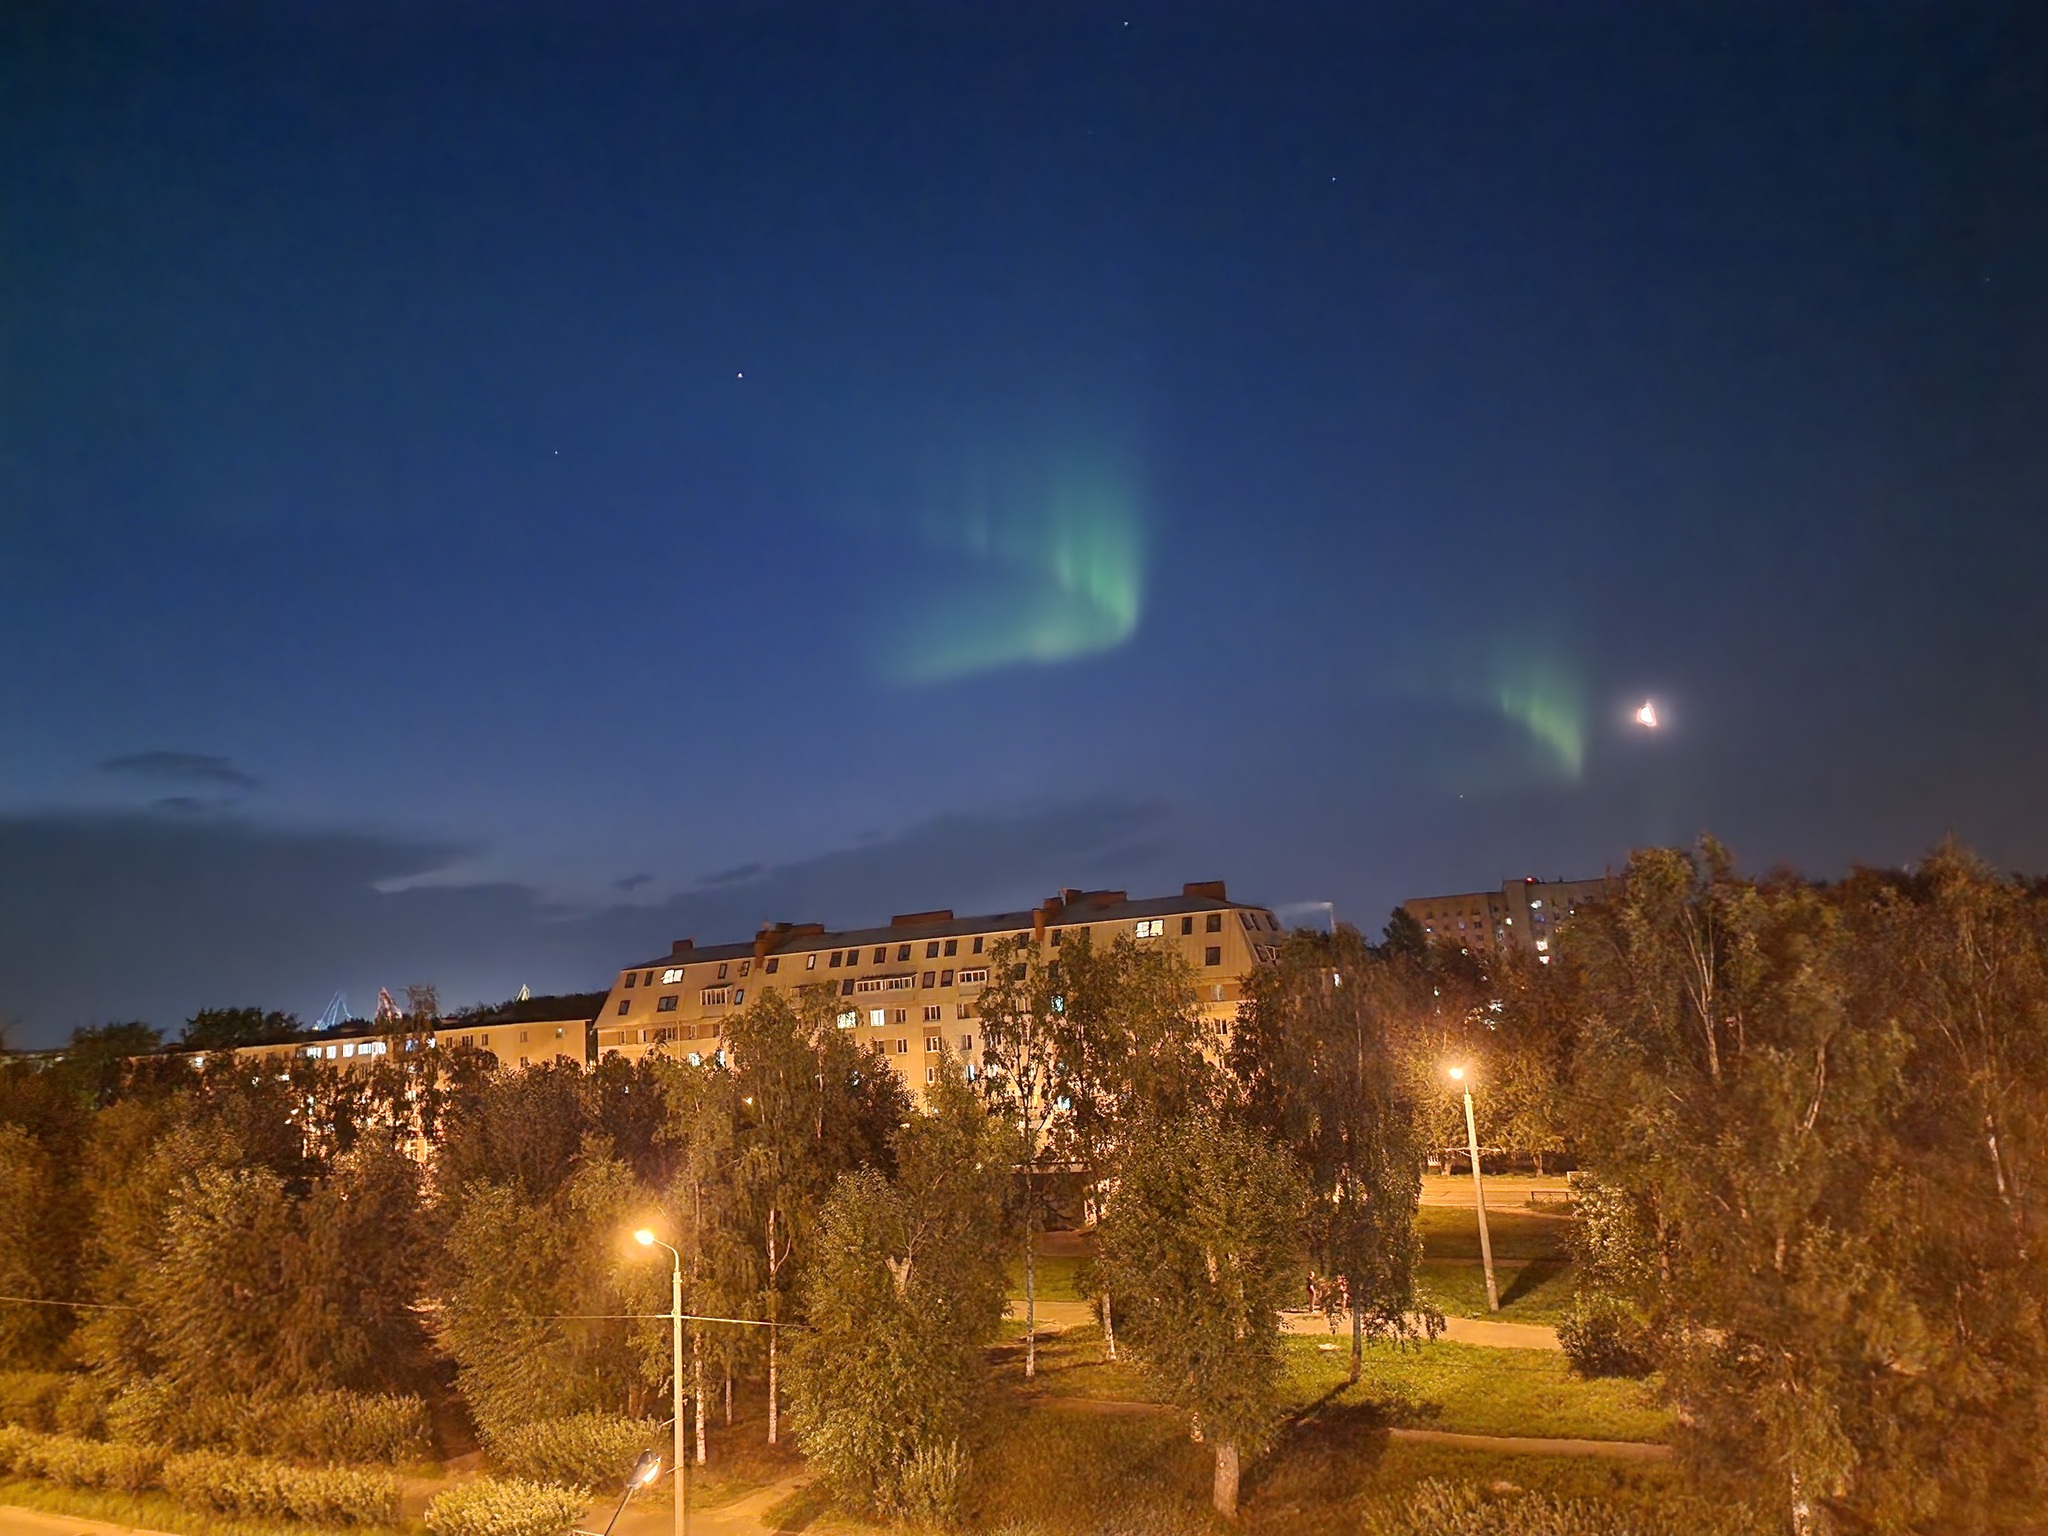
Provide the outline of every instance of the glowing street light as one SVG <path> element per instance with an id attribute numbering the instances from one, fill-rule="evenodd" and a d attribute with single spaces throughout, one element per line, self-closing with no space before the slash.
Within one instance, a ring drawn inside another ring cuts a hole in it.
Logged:
<path id="1" fill-rule="evenodd" d="M 1660 723 L 1653 701 L 1646 700 L 1634 713 L 1633 718 L 1635 722 L 1649 729 L 1657 729 Z"/>
<path id="2" fill-rule="evenodd" d="M 688 1479 L 684 1440 L 685 1431 L 683 1358 L 682 1263 L 679 1251 L 657 1238 L 651 1229 L 642 1227 L 633 1233 L 634 1240 L 644 1247 L 661 1247 L 672 1255 L 672 1308 L 671 1312 L 673 1355 L 672 1402 L 673 1420 L 673 1461 L 678 1479 L 672 1523 L 673 1536 L 688 1536 Z M 652 1471 L 646 1474 L 647 1482 L 660 1472 L 658 1459 Z"/>
<path id="3" fill-rule="evenodd" d="M 1474 1185 L 1479 1237 L 1488 1305 L 1491 1312 L 1498 1312 L 1500 1308 L 1484 1201 L 1483 1184 L 1473 1102 L 1464 1066 L 1448 1067 L 1448 1076 L 1462 1087 L 1464 1112 L 1468 1131 L 1468 1146 Z"/>

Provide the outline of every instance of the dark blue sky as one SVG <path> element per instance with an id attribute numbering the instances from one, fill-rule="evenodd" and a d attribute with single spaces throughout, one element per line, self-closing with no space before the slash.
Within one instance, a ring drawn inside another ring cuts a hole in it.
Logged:
<path id="1" fill-rule="evenodd" d="M 1326 901 L 1371 931 L 1403 895 L 1600 870 L 1639 843 L 1717 831 L 1750 867 L 1906 860 L 1952 831 L 2004 866 L 2048 867 L 2048 601 L 2048 38 L 2034 7 L 1288 6 L 13 6 L 0 14 L 0 1012 L 31 1043 L 85 1022 L 252 1001 L 316 1014 L 331 992 L 435 980 L 449 1001 L 588 984 L 675 936 L 740 937 L 765 918 L 862 923 L 911 907 L 1020 905 L 1065 882 L 1160 890 L 1205 877 L 1275 905 Z M 1647 695 L 1670 722 L 1654 739 L 1625 723 Z"/>

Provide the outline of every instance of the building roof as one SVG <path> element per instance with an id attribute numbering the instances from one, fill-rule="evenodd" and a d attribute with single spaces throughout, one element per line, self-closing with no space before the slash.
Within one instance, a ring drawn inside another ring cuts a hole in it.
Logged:
<path id="1" fill-rule="evenodd" d="M 634 970 L 751 958 L 758 953 L 784 955 L 851 947 L 915 942 L 1012 930 L 1028 935 L 1042 911 L 1047 929 L 1193 913 L 1263 908 L 1259 904 L 1229 901 L 1222 882 L 1201 882 L 1186 887 L 1181 894 L 1132 900 L 1122 891 L 1064 890 L 1038 908 L 958 918 L 948 909 L 900 915 L 883 927 L 829 931 L 819 924 L 779 924 L 764 929 L 751 941 L 698 947 L 689 940 L 679 941 L 668 953 L 621 969 Z"/>

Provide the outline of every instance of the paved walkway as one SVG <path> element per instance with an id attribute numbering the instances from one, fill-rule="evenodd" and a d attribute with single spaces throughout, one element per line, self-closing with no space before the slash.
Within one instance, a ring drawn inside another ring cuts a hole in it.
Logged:
<path id="1" fill-rule="evenodd" d="M 730 1503 L 710 1508 L 692 1507 L 688 1513 L 690 1536 L 760 1536 L 783 1527 L 769 1524 L 765 1517 L 772 1508 L 798 1491 L 811 1480 L 811 1473 L 798 1473 L 744 1495 Z M 671 1504 L 630 1504 L 613 1529 L 613 1536 L 670 1536 L 674 1528 Z M 601 1533 L 617 1502 L 607 1500 L 593 1506 L 583 1518 L 583 1529 Z"/>
<path id="2" fill-rule="evenodd" d="M 163 1536 L 163 1533 L 75 1516 L 51 1513 L 13 1506 L 0 1505 L 0 1536 Z"/>
<path id="3" fill-rule="evenodd" d="M 1555 1328 L 1542 1325 L 1447 1316 L 1443 1337 L 1454 1342 L 1489 1347 L 1558 1351 L 1560 1347 Z M 1056 1333 L 1095 1322 L 1090 1303 L 1068 1300 L 1039 1300 L 1035 1317 L 1041 1333 Z M 1349 1349 L 1349 1325 L 1341 1325 L 1334 1334 L 1322 1313 L 1289 1311 L 1282 1314 L 1283 1329 L 1290 1334 L 1328 1339 Z M 1013 1298 L 1010 1307 L 1012 1319 L 1022 1322 L 1023 1303 Z"/>

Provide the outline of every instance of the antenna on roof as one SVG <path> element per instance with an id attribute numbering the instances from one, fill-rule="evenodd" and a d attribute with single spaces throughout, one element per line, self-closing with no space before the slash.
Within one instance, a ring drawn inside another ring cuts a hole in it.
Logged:
<path id="1" fill-rule="evenodd" d="M 530 1001 L 532 996 L 530 988 L 527 984 L 522 984 L 514 1000 L 516 1002 L 523 1002 Z"/>
<path id="2" fill-rule="evenodd" d="M 402 1012 L 393 1000 L 387 988 L 380 988 L 374 1022 L 380 1023 L 395 1022 L 402 1018 Z"/>

